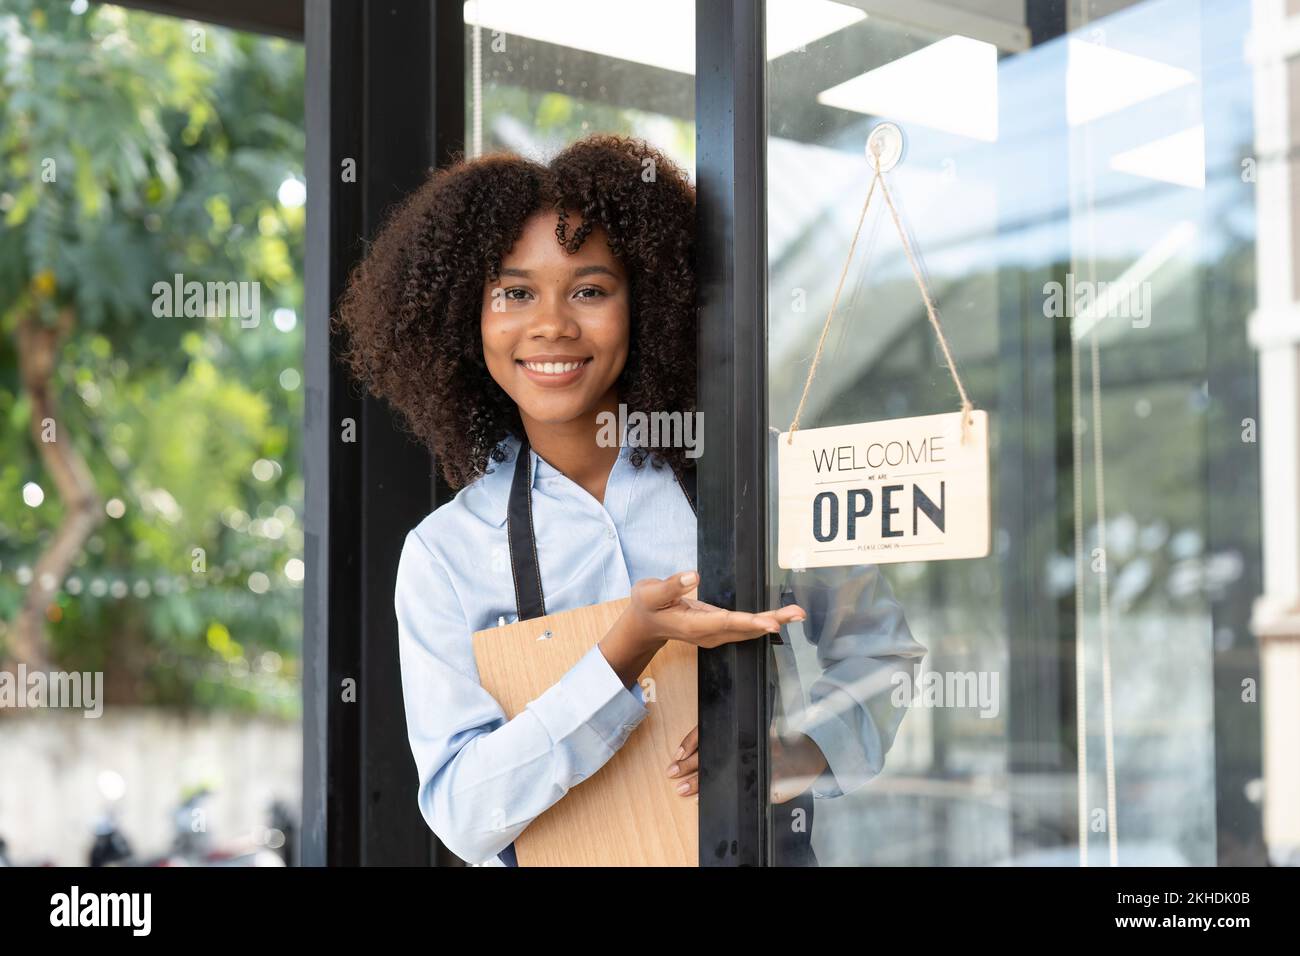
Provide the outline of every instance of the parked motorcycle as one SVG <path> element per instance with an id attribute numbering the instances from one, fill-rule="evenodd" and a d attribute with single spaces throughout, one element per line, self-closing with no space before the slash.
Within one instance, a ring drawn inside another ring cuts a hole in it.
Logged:
<path id="1" fill-rule="evenodd" d="M 89 866 L 94 867 L 102 867 L 116 865 L 132 865 L 134 854 L 129 842 L 119 828 L 114 816 L 111 812 L 98 819 L 94 826 L 94 838 L 89 855 Z"/>
<path id="2" fill-rule="evenodd" d="M 236 846 L 214 847 L 206 826 L 206 803 L 213 792 L 204 786 L 186 793 L 172 814 L 172 844 L 164 855 L 148 858 L 137 858 L 129 841 L 119 828 L 114 810 L 110 808 L 96 823 L 90 855 L 90 866 L 134 866 L 157 867 L 198 866 L 282 866 L 291 864 L 289 858 L 276 851 L 268 840 L 250 840 Z M 292 832 L 288 810 L 278 801 L 271 807 L 271 827 L 263 833 L 274 836 L 282 848 L 289 844 L 288 834 Z M 112 803 L 119 799 L 125 788 L 119 785 L 120 778 L 109 774 L 106 785 L 101 780 L 101 790 Z"/>

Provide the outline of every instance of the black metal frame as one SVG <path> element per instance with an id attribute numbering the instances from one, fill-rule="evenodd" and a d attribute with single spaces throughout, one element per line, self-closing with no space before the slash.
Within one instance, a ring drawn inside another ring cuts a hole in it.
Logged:
<path id="1" fill-rule="evenodd" d="M 391 204 L 422 183 L 429 169 L 460 149 L 463 136 L 463 26 L 459 5 L 426 0 L 396 5 L 364 0 L 314 0 L 306 7 L 308 224 L 305 462 L 307 505 L 307 581 L 304 612 L 304 864 L 428 864 L 439 858 L 438 846 L 420 816 L 415 798 L 417 782 L 406 736 L 393 599 L 397 565 L 405 536 L 434 506 L 435 483 L 430 455 L 401 432 L 388 406 L 360 394 L 334 359 L 340 343 L 329 330 L 329 319 L 349 272 L 362 254 L 362 237 L 374 235 Z M 356 160 L 355 183 L 343 179 L 344 159 Z M 345 681 L 354 680 L 355 702 L 344 701 L 342 690 Z M 346 418 L 355 423 L 355 442 L 342 440 Z"/>
<path id="2" fill-rule="evenodd" d="M 703 414 L 704 453 L 698 463 L 700 508 L 698 543 L 701 599 L 725 607 L 757 611 L 765 597 L 767 506 L 766 470 L 767 408 L 765 9 L 763 0 L 696 3 L 698 271 L 701 307 L 699 406 Z M 706 866 L 765 865 L 769 860 L 766 796 L 768 785 L 766 647 L 757 640 L 701 652 L 699 663 L 700 789 L 700 864 Z"/>
<path id="3" fill-rule="evenodd" d="M 338 752 L 359 747 L 360 720 L 357 708 L 331 707 L 332 699 L 342 700 L 344 680 L 357 680 L 360 595 L 349 590 L 348 579 L 356 574 L 356 554 L 349 551 L 345 517 L 336 524 L 332 502 L 345 494 L 352 500 L 359 494 L 358 468 L 343 462 L 330 446 L 342 419 L 360 420 L 359 404 L 336 380 L 328 318 L 355 253 L 352 246 L 362 227 L 360 189 L 344 187 L 334 169 L 334 156 L 361 156 L 359 103 L 335 108 L 347 88 L 360 86 L 360 61 L 354 40 L 359 34 L 360 8 L 347 11 L 315 4 L 307 26 L 306 76 L 315 79 L 306 89 L 307 154 L 305 164 L 308 199 L 305 298 L 305 555 L 306 567 L 303 620 L 304 768 L 302 858 L 307 865 L 356 860 L 359 856 L 359 835 L 329 822 L 358 816 L 359 794 L 349 784 Z M 346 645 L 337 635 L 355 635 Z"/>

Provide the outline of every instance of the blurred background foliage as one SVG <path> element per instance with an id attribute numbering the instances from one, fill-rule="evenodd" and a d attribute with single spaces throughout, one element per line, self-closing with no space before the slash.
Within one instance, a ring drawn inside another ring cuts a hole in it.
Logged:
<path id="1" fill-rule="evenodd" d="M 104 672 L 107 702 L 239 709 L 295 716 L 299 708 L 303 484 L 301 475 L 303 191 L 303 50 L 296 44 L 98 4 L 7 0 L 0 17 L 0 537 L 0 659 Z M 259 283 L 258 323 L 210 308 L 207 317 L 156 317 L 154 284 L 183 281 Z M 53 419 L 54 441 L 40 439 L 45 419 Z"/>

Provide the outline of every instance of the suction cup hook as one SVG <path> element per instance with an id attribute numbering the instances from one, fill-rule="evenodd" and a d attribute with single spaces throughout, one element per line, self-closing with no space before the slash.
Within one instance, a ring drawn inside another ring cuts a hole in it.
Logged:
<path id="1" fill-rule="evenodd" d="M 893 122 L 882 122 L 874 127 L 867 138 L 865 152 L 868 161 L 874 170 L 878 156 L 879 165 L 882 172 L 890 172 L 901 160 L 904 149 L 904 138 L 902 130 Z"/>

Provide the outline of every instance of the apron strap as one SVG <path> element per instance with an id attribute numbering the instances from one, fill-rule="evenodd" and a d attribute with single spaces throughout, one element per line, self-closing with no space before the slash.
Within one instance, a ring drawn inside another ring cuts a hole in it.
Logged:
<path id="1" fill-rule="evenodd" d="M 507 530 L 512 574 L 515 590 L 518 619 L 522 621 L 544 616 L 546 612 L 531 509 L 531 454 L 527 438 L 521 440 L 510 491 L 507 513 Z M 690 468 L 679 473 L 674 469 L 674 475 L 693 512 L 697 514 L 696 503 L 696 469 Z"/>
<path id="2" fill-rule="evenodd" d="M 696 502 L 696 481 L 697 473 L 695 468 L 691 467 L 679 473 L 674 469 L 674 475 L 682 489 L 693 512 L 698 517 Z"/>
<path id="3" fill-rule="evenodd" d="M 531 503 L 531 457 L 529 445 L 525 437 L 520 445 L 508 501 L 507 528 L 511 565 L 519 620 L 527 620 L 546 615 L 533 529 Z M 517 853 L 513 842 L 498 855 L 505 867 L 518 867 Z"/>
<path id="4" fill-rule="evenodd" d="M 540 617 L 546 614 L 532 518 L 531 499 L 531 454 L 527 438 L 522 438 L 510 491 L 507 515 L 507 529 L 512 572 L 516 596 L 518 619 L 522 621 Z"/>

